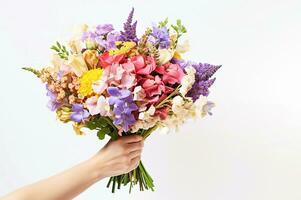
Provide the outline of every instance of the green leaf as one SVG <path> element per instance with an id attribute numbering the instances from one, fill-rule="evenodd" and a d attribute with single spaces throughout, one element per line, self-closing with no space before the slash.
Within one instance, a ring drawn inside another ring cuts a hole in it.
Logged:
<path id="1" fill-rule="evenodd" d="M 58 52 L 60 51 L 57 47 L 53 45 L 53 47 L 52 45 L 50 49 L 54 50 Z"/>
<path id="2" fill-rule="evenodd" d="M 34 74 L 38 77 L 42 76 L 41 75 L 41 71 L 35 69 L 31 67 L 23 67 L 22 69 L 30 72 Z"/>
<path id="3" fill-rule="evenodd" d="M 165 27 L 168 23 L 168 18 L 166 18 L 166 19 L 160 22 L 159 23 L 159 27 L 162 28 L 160 27 Z"/>
<path id="4" fill-rule="evenodd" d="M 57 41 L 56 43 L 59 49 L 61 49 L 61 46 L 59 42 Z"/>
<path id="5" fill-rule="evenodd" d="M 104 139 L 106 134 L 108 134 L 109 136 L 110 132 L 111 132 L 109 127 L 105 127 L 103 128 L 97 132 L 97 135 L 100 140 Z"/>

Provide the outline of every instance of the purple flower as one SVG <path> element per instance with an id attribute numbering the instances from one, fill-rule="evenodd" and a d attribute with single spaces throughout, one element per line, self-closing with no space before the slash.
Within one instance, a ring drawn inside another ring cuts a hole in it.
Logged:
<path id="1" fill-rule="evenodd" d="M 173 58 L 170 62 L 174 64 L 178 64 L 181 68 L 182 69 L 184 70 L 185 68 L 186 67 L 193 64 L 191 63 L 193 62 L 182 60 L 184 59 L 177 59 Z"/>
<path id="2" fill-rule="evenodd" d="M 109 49 L 116 48 L 115 42 L 121 40 L 120 33 L 118 32 L 112 32 L 107 35 L 106 39 L 102 38 L 101 38 L 95 41 L 98 43 L 98 44 L 106 49 Z"/>
<path id="3" fill-rule="evenodd" d="M 138 40 L 136 33 L 136 30 L 137 22 L 136 20 L 133 24 L 132 21 L 134 12 L 134 8 L 133 7 L 128 17 L 126 22 L 124 24 L 124 31 L 121 31 L 121 41 L 132 41 L 137 42 Z"/>
<path id="4" fill-rule="evenodd" d="M 114 106 L 113 113 L 114 111 L 115 117 L 115 118 L 113 122 L 115 125 L 119 125 L 122 126 L 124 131 L 128 131 L 129 130 L 129 126 L 133 125 L 136 121 L 136 120 L 132 112 L 138 110 L 138 106 L 134 103 L 132 93 L 128 90 L 123 89 L 119 89 L 116 87 L 109 87 L 108 90 L 109 96 L 110 94 L 109 100 L 109 104 Z"/>
<path id="5" fill-rule="evenodd" d="M 153 43 L 154 39 L 153 38 L 155 38 L 155 43 L 153 44 L 158 45 L 159 45 L 160 48 L 168 48 L 170 45 L 170 39 L 168 31 L 166 27 L 161 27 L 161 28 L 154 26 L 153 25 L 153 30 L 151 36 L 154 36 L 150 38 L 152 39 L 148 41 Z"/>
<path id="6" fill-rule="evenodd" d="M 211 79 L 210 79 L 213 75 L 221 66 L 222 65 L 213 65 L 205 63 L 203 64 L 201 63 L 195 64 L 190 63 L 196 70 L 195 78 L 195 82 L 191 89 L 188 93 L 187 96 L 192 97 L 192 98 L 194 101 L 198 99 L 200 95 L 207 96 L 209 95 L 209 89 L 213 84 L 215 82 L 215 78 Z"/>
<path id="7" fill-rule="evenodd" d="M 98 25 L 96 28 L 95 34 L 96 33 L 98 35 L 105 35 L 109 33 L 114 30 L 113 25 L 111 24 L 104 24 L 102 25 Z"/>
<path id="8" fill-rule="evenodd" d="M 50 97 L 50 99 L 47 104 L 47 107 L 52 111 L 54 111 L 58 109 L 62 104 L 63 103 L 58 102 L 57 99 L 57 94 L 56 94 L 53 92 L 49 90 L 48 85 L 46 85 L 47 94 L 46 95 Z"/>
<path id="9" fill-rule="evenodd" d="M 84 32 L 82 35 L 81 39 L 83 42 L 87 40 L 88 39 L 95 40 L 97 36 L 97 34 L 93 32 L 89 31 L 90 32 Z"/>
<path id="10" fill-rule="evenodd" d="M 89 112 L 85 109 L 84 109 L 82 104 L 73 104 L 72 107 L 72 112 L 70 118 L 72 121 L 77 122 L 78 122 L 78 123 L 83 121 L 89 117 L 90 116 Z"/>

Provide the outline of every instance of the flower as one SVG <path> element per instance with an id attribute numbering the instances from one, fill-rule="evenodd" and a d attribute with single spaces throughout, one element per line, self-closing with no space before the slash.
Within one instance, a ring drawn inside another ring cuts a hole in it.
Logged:
<path id="1" fill-rule="evenodd" d="M 93 69 L 88 71 L 81 77 L 79 81 L 80 81 L 80 86 L 78 92 L 83 96 L 87 96 L 92 94 L 93 93 L 92 84 L 100 78 L 102 74 L 103 70 L 101 69 Z"/>
<path id="2" fill-rule="evenodd" d="M 57 94 L 53 92 L 49 89 L 48 85 L 46 85 L 47 95 L 48 97 L 49 95 L 50 99 L 47 105 L 48 108 L 52 111 L 54 111 L 58 109 L 62 104 L 62 103 L 57 101 Z"/>
<path id="3" fill-rule="evenodd" d="M 155 70 L 157 66 L 156 65 L 155 59 L 153 57 L 147 56 L 144 60 L 144 57 L 140 55 L 134 56 L 136 57 L 131 58 L 131 62 L 134 64 L 135 68 L 135 70 L 136 74 L 147 75 L 148 75 Z"/>
<path id="4" fill-rule="evenodd" d="M 98 25 L 96 28 L 95 34 L 96 33 L 98 35 L 105 35 L 109 33 L 114 30 L 113 25 L 111 24 L 104 24 L 102 25 Z"/>
<path id="5" fill-rule="evenodd" d="M 71 67 L 73 72 L 79 77 L 88 70 L 88 68 L 81 54 L 75 55 L 77 54 L 73 54 L 69 56 L 68 61 L 66 64 Z"/>
<path id="6" fill-rule="evenodd" d="M 189 66 L 185 68 L 186 75 L 182 78 L 181 82 L 181 86 L 179 90 L 179 91 L 183 96 L 187 96 L 186 95 L 188 92 L 192 87 L 195 82 L 195 77 L 196 69 L 191 66 Z"/>
<path id="7" fill-rule="evenodd" d="M 106 67 L 116 63 L 121 63 L 125 56 L 123 55 L 110 55 L 109 52 L 104 52 L 103 54 L 99 56 L 99 61 L 98 65 L 103 68 L 107 68 Z"/>
<path id="8" fill-rule="evenodd" d="M 175 64 L 167 63 L 169 64 L 161 65 L 163 66 L 158 66 L 155 71 L 163 75 L 163 77 L 162 79 L 165 84 L 172 84 L 172 85 L 176 83 L 180 83 L 184 75 L 184 73 L 182 69 L 181 69 L 179 65 Z"/>
<path id="9" fill-rule="evenodd" d="M 168 30 L 166 27 L 160 27 L 153 26 L 153 30 L 151 36 L 152 36 L 148 41 L 154 44 L 154 45 L 158 45 L 161 49 L 167 49 L 170 45 L 170 40 Z"/>
<path id="10" fill-rule="evenodd" d="M 215 65 L 211 65 L 206 63 L 204 64 L 200 63 L 198 64 L 192 64 L 196 71 L 195 83 L 193 84 L 192 89 L 188 92 L 187 96 L 192 97 L 192 98 L 195 102 L 199 97 L 200 95 L 207 96 L 209 95 L 209 87 L 214 83 L 215 79 L 216 78 L 210 79 L 212 76 L 221 66 Z"/>
<path id="11" fill-rule="evenodd" d="M 107 66 L 104 70 L 101 78 L 93 84 L 93 88 L 95 92 L 95 93 L 100 94 L 106 90 L 108 86 L 117 86 L 124 89 L 129 89 L 136 85 L 136 75 L 134 74 L 135 70 L 134 64 L 130 63 L 125 63 L 121 64 L 115 63 L 114 64 Z"/>
<path id="12" fill-rule="evenodd" d="M 68 44 L 72 52 L 72 53 L 79 54 L 81 51 L 83 47 L 82 48 L 82 44 L 81 39 L 80 40 L 82 34 L 88 30 L 88 25 L 84 24 L 83 25 L 76 27 L 76 29 L 74 31 L 74 35 L 68 42 Z"/>
<path id="13" fill-rule="evenodd" d="M 89 112 L 85 109 L 84 109 L 82 104 L 73 104 L 72 107 L 72 112 L 70 118 L 72 121 L 77 122 L 82 122 L 90 116 Z"/>
<path id="14" fill-rule="evenodd" d="M 144 90 L 141 86 L 136 86 L 134 89 L 133 93 L 134 95 L 133 99 L 135 100 L 133 101 L 143 101 L 146 96 L 146 94 Z"/>
<path id="15" fill-rule="evenodd" d="M 95 69 L 97 67 L 98 63 L 98 54 L 97 50 L 87 50 L 83 53 L 83 57 L 89 69 Z"/>
<path id="16" fill-rule="evenodd" d="M 116 42 L 121 40 L 120 33 L 118 32 L 112 32 L 107 34 L 106 38 L 100 39 L 97 40 L 97 43 L 101 46 L 105 48 L 107 50 L 114 48 L 116 48 Z"/>
<path id="17" fill-rule="evenodd" d="M 88 49 L 97 49 L 97 44 L 103 47 L 107 48 L 109 44 L 108 42 L 107 44 L 107 39 L 109 35 L 114 29 L 112 24 L 105 24 L 101 25 L 98 25 L 95 30 L 96 31 L 87 31 L 82 34 L 82 41 L 85 41 Z"/>
<path id="18" fill-rule="evenodd" d="M 132 21 L 134 12 L 134 8 L 133 7 L 128 17 L 126 22 L 124 24 L 124 31 L 121 31 L 121 41 L 132 41 L 137 42 L 138 40 L 136 33 L 136 30 L 137 22 L 136 20 L 133 24 Z"/>
<path id="19" fill-rule="evenodd" d="M 130 126 L 134 124 L 136 120 L 132 112 L 138 110 L 138 106 L 133 102 L 133 98 L 132 93 L 128 90 L 121 90 L 116 87 L 109 87 L 108 90 L 107 90 L 110 96 L 109 99 L 109 104 L 114 106 L 113 113 L 114 111 L 115 117 L 113 123 L 118 126 L 122 126 L 122 130 L 123 130 L 127 132 L 128 131 Z"/>
<path id="20" fill-rule="evenodd" d="M 85 133 L 81 130 L 84 126 L 84 124 L 80 123 L 75 123 L 71 126 L 73 126 L 73 129 L 77 135 L 82 135 Z"/>
<path id="21" fill-rule="evenodd" d="M 154 106 L 150 106 L 149 109 L 143 112 L 140 112 L 139 115 L 138 119 L 132 127 L 131 125 L 131 131 L 132 133 L 136 132 L 140 129 L 146 130 L 155 126 L 160 119 L 157 115 L 156 117 L 155 114 L 156 108 Z"/>
<path id="22" fill-rule="evenodd" d="M 115 44 L 119 48 L 111 49 L 109 51 L 110 56 L 114 55 L 118 55 L 125 54 L 131 51 L 131 49 L 133 49 L 136 45 L 136 43 L 134 42 L 124 41 L 126 42 L 116 41 Z"/>
<path id="23" fill-rule="evenodd" d="M 170 61 L 173 57 L 174 56 L 175 50 L 169 49 L 159 49 L 159 62 L 161 65 L 165 64 Z"/>
<path id="24" fill-rule="evenodd" d="M 85 103 L 86 103 L 86 106 L 89 111 L 89 112 L 91 115 L 95 115 L 100 114 L 102 116 L 109 116 L 110 114 L 110 106 L 107 99 L 103 96 L 102 95 L 98 97 L 97 96 L 93 96 L 87 99 Z"/>
<path id="25" fill-rule="evenodd" d="M 188 51 L 189 51 L 190 45 L 189 46 L 189 42 L 190 41 L 186 40 L 182 43 L 178 43 L 176 48 L 176 52 L 180 53 L 178 54 L 184 53 Z"/>
<path id="26" fill-rule="evenodd" d="M 66 123 L 70 121 L 71 112 L 71 108 L 66 106 L 64 106 L 62 107 L 58 109 L 57 108 L 56 114 L 57 112 L 57 118 L 62 122 Z"/>

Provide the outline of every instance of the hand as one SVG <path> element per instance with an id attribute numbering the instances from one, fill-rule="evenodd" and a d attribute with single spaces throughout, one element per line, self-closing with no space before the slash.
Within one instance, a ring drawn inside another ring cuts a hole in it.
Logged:
<path id="1" fill-rule="evenodd" d="M 98 168 L 99 173 L 101 174 L 101 178 L 115 176 L 127 173 L 131 171 L 136 168 L 139 164 L 141 156 L 142 149 L 144 144 L 143 137 L 136 135 L 130 136 L 121 136 L 118 140 L 114 141 L 109 141 L 92 159 L 96 161 Z"/>

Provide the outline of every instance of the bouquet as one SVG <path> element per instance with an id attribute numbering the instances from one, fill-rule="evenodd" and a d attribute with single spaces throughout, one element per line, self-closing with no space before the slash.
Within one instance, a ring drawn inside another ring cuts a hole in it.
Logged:
<path id="1" fill-rule="evenodd" d="M 114 140 L 125 135 L 138 134 L 146 138 L 155 130 L 160 128 L 164 131 L 176 129 L 188 119 L 200 116 L 211 115 L 210 110 L 215 104 L 207 100 L 209 89 L 216 79 L 211 76 L 222 66 L 182 60 L 182 56 L 189 48 L 187 41 L 181 43 L 180 37 L 187 32 L 180 19 L 173 25 L 168 26 L 168 18 L 151 27 L 147 28 L 139 39 L 136 34 L 137 21 L 133 22 L 133 8 L 125 23 L 122 31 L 115 31 L 112 24 L 104 24 L 90 28 L 86 25 L 81 26 L 79 33 L 75 34 L 65 46 L 58 42 L 50 48 L 54 51 L 51 64 L 39 70 L 30 67 L 22 68 L 33 73 L 45 83 L 49 99 L 48 106 L 51 110 L 56 112 L 57 118 L 64 123 L 72 122 L 75 132 L 80 135 L 84 134 L 83 127 L 96 132 L 98 138 L 102 140 L 107 136 Z M 111 187 L 113 193 L 116 188 L 130 184 L 129 191 L 135 185 L 139 184 L 140 190 L 154 190 L 153 180 L 141 162 L 135 170 L 128 173 L 110 178 L 107 187 Z"/>

